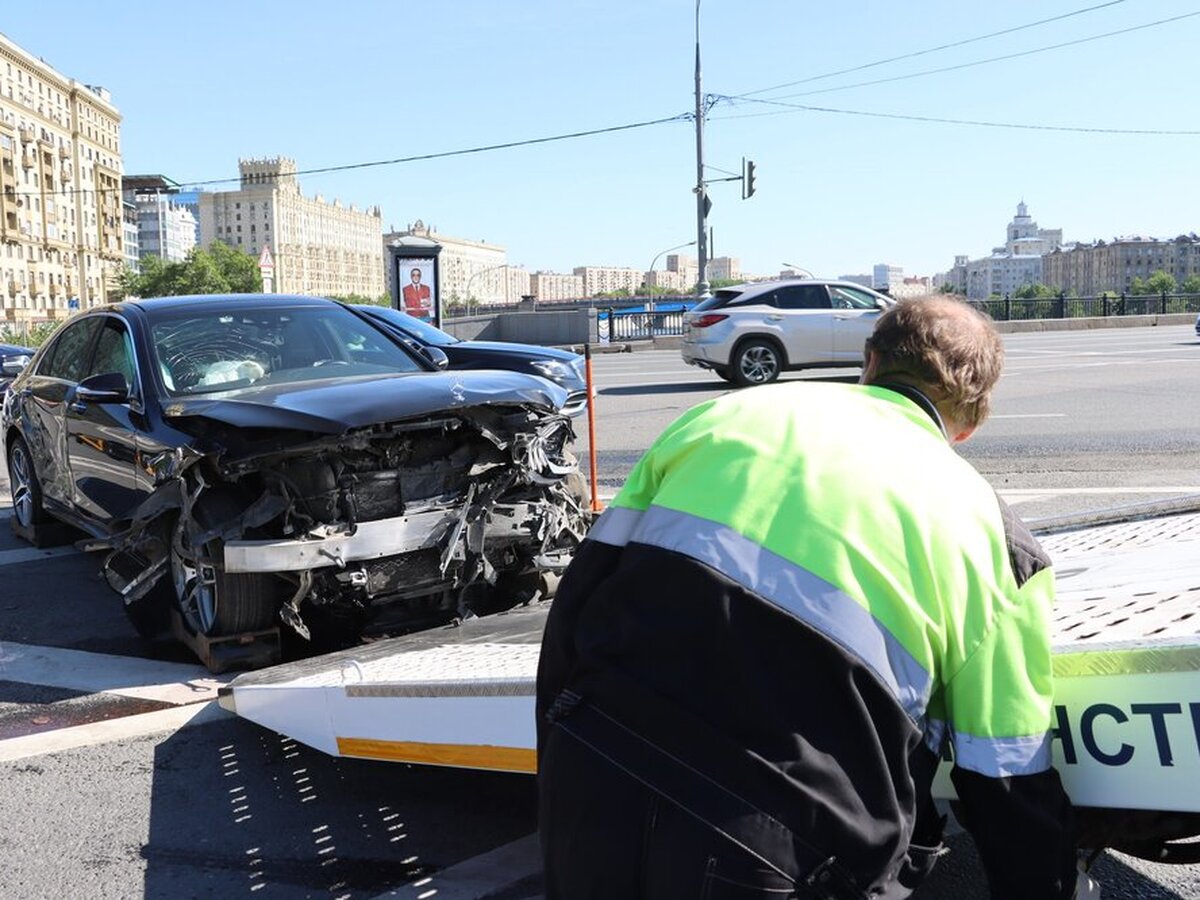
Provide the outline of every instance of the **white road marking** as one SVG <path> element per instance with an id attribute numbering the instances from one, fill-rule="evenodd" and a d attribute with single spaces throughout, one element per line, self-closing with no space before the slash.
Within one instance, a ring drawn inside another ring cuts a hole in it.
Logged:
<path id="1" fill-rule="evenodd" d="M 201 666 L 10 642 L 0 642 L 0 679 L 91 693 L 103 693 L 180 705 L 191 704 L 215 698 L 218 686 L 231 680 L 232 676 L 215 677 Z"/>
<path id="2" fill-rule="evenodd" d="M 1195 486 L 1126 486 L 1104 487 L 1058 488 L 997 489 L 997 493 L 1004 497 L 1025 497 L 1071 495 L 1166 494 L 1200 494 L 1200 485 Z"/>
<path id="3" fill-rule="evenodd" d="M 44 549 L 32 548 L 23 548 L 4 551 L 0 551 L 0 567 L 25 563 L 38 560 L 74 554 L 79 552 L 73 546 Z"/>
<path id="4" fill-rule="evenodd" d="M 1041 418 L 1052 418 L 1067 417 L 1065 413 L 1032 413 L 1028 414 L 993 414 L 988 416 L 988 420 L 1003 419 L 1018 419 Z"/>
<path id="5" fill-rule="evenodd" d="M 163 732 L 173 732 L 185 726 L 217 721 L 230 715 L 223 710 L 212 700 L 153 712 L 59 729 L 42 733 L 0 740 L 0 762 L 6 762 L 84 747 L 130 739 Z"/>
<path id="6" fill-rule="evenodd" d="M 456 864 L 431 876 L 379 896 L 381 897 L 432 898 L 439 900 L 471 900 L 500 894 L 507 888 L 537 875 L 541 870 L 541 858 L 537 834 L 535 833 Z"/>

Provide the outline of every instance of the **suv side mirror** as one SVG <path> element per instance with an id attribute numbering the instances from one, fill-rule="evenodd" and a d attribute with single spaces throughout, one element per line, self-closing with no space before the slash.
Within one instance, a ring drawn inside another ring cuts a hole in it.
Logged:
<path id="1" fill-rule="evenodd" d="M 884 299 L 881 297 L 875 299 L 875 305 L 877 309 L 881 311 L 885 311 L 889 308 L 890 304 Z"/>
<path id="2" fill-rule="evenodd" d="M 110 372 L 90 376 L 78 384 L 75 391 L 75 400 L 87 403 L 122 403 L 128 401 L 130 391 L 128 383 L 124 375 L 117 372 Z"/>

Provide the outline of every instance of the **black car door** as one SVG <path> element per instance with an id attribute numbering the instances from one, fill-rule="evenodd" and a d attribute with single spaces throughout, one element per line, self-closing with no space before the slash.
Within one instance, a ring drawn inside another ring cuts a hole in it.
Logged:
<path id="1" fill-rule="evenodd" d="M 83 378 L 116 373 L 123 377 L 129 397 L 121 401 L 101 402 L 80 398 L 77 384 L 69 391 L 65 411 L 67 455 L 73 486 L 73 499 L 78 512 L 101 523 L 108 523 L 129 514 L 144 497 L 143 484 L 138 474 L 138 437 L 142 409 L 138 391 L 137 369 L 131 337 L 126 323 L 116 315 L 104 316 Z"/>
<path id="2" fill-rule="evenodd" d="M 65 427 L 65 410 L 68 394 L 83 376 L 94 337 L 101 323 L 98 317 L 87 317 L 68 324 L 55 337 L 38 362 L 36 371 L 23 388 L 19 403 L 21 411 L 21 432 L 29 446 L 45 499 L 52 505 L 57 504 L 72 512 L 74 490 L 67 458 L 67 445 Z"/>

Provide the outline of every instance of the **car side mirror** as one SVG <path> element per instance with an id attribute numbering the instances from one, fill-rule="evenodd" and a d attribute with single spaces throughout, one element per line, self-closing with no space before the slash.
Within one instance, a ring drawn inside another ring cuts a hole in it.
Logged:
<path id="1" fill-rule="evenodd" d="M 886 311 L 889 307 L 890 304 L 882 298 L 875 298 L 875 306 L 878 310 L 882 311 Z"/>
<path id="2" fill-rule="evenodd" d="M 433 346 L 423 346 L 420 351 L 426 358 L 430 362 L 439 369 L 446 369 L 449 365 L 449 358 L 440 348 Z"/>
<path id="3" fill-rule="evenodd" d="M 110 372 L 93 375 L 85 379 L 77 385 L 75 393 L 75 400 L 90 403 L 122 403 L 129 400 L 129 386 L 125 376 L 117 372 Z"/>
<path id="4" fill-rule="evenodd" d="M 18 355 L 20 356 L 8 357 L 3 361 L 2 370 L 2 375 L 13 376 L 18 375 L 28 364 L 31 357 L 26 355 Z"/>

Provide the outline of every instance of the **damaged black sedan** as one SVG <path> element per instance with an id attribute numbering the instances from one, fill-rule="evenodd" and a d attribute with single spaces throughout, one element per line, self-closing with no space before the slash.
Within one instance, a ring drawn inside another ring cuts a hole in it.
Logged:
<path id="1" fill-rule="evenodd" d="M 586 527 L 585 493 L 569 448 L 573 435 L 562 389 L 543 379 L 511 372 L 445 372 L 409 351 L 358 313 L 326 299 L 246 294 L 124 302 L 77 317 L 60 330 L 12 385 L 0 421 L 18 531 L 37 543 L 57 520 L 85 530 L 108 552 L 103 571 L 140 631 L 161 634 L 173 618 L 191 634 L 226 637 L 282 625 L 324 650 L 375 632 L 407 630 L 529 599 L 564 567 Z"/>

